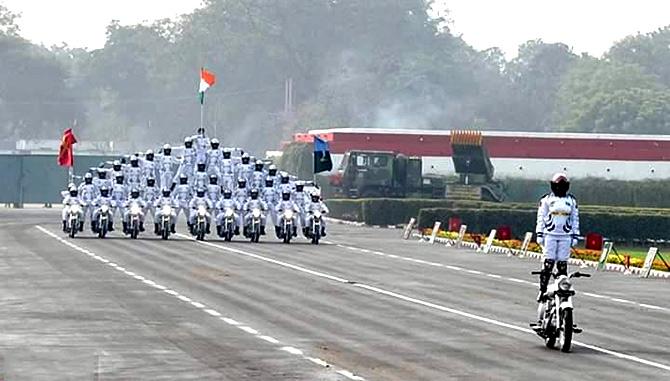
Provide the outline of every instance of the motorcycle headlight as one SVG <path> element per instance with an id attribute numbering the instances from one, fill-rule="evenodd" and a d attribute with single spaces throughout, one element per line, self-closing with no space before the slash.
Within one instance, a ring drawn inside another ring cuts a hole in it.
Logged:
<path id="1" fill-rule="evenodd" d="M 571 288 L 571 283 L 567 277 L 560 280 L 558 286 L 561 291 L 569 291 Z"/>
<path id="2" fill-rule="evenodd" d="M 317 212 L 316 210 L 313 214 L 315 218 L 321 218 L 321 212 L 317 210 Z"/>
<path id="3" fill-rule="evenodd" d="M 206 216 L 207 212 L 206 208 L 203 206 L 199 206 L 197 212 L 199 216 Z"/>
<path id="4" fill-rule="evenodd" d="M 161 209 L 162 214 L 165 215 L 171 215 L 172 213 L 172 207 L 169 205 L 164 205 Z"/>
<path id="5" fill-rule="evenodd" d="M 227 210 L 226 208 L 224 215 L 226 216 L 224 217 L 230 218 L 234 216 L 234 211 L 232 209 L 228 208 Z"/>
<path id="6" fill-rule="evenodd" d="M 131 214 L 132 214 L 136 215 L 141 213 L 141 208 L 136 204 L 132 204 L 130 210 Z"/>
<path id="7" fill-rule="evenodd" d="M 77 204 L 73 205 L 72 205 L 70 210 L 72 214 L 73 213 L 80 213 L 82 210 L 81 206 Z"/>
<path id="8" fill-rule="evenodd" d="M 293 219 L 294 214 L 293 210 L 291 210 L 287 209 L 284 213 L 284 217 L 287 219 Z"/>
<path id="9" fill-rule="evenodd" d="M 101 211 L 104 215 L 105 214 L 109 212 L 109 206 L 107 205 L 102 205 L 101 207 Z"/>
<path id="10" fill-rule="evenodd" d="M 255 218 L 260 218 L 261 214 L 261 213 L 260 209 L 253 209 L 252 212 L 252 216 Z"/>

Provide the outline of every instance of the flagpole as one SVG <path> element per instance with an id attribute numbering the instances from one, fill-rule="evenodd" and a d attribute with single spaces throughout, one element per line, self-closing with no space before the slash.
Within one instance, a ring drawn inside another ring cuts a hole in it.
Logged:
<path id="1" fill-rule="evenodd" d="M 201 102 L 200 113 L 200 128 L 203 129 L 204 129 L 204 96 Z"/>

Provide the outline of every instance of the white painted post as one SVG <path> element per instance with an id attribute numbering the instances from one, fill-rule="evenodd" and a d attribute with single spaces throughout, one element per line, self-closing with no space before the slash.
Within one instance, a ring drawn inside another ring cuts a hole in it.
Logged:
<path id="1" fill-rule="evenodd" d="M 601 271 L 605 269 L 608 255 L 612 249 L 613 245 L 614 244 L 610 241 L 605 243 L 599 259 L 597 267 L 596 266 L 597 271 Z"/>
<path id="2" fill-rule="evenodd" d="M 653 263 L 654 260 L 658 252 L 658 248 L 654 247 L 650 247 L 646 257 L 645 260 L 643 267 L 641 271 L 641 277 L 646 278 L 648 278 L 650 274 Z"/>
<path id="3" fill-rule="evenodd" d="M 457 239 L 456 244 L 457 247 L 461 247 L 462 244 L 467 230 L 467 225 L 461 225 L 460 227 L 459 234 Z"/>
<path id="4" fill-rule="evenodd" d="M 416 221 L 415 218 L 412 217 L 409 221 L 404 230 L 402 238 L 405 240 L 409 239 L 409 238 L 414 227 Z"/>
<path id="5" fill-rule="evenodd" d="M 528 250 L 529 245 L 532 239 L 533 233 L 528 231 L 525 235 L 524 240 L 521 247 L 519 256 L 521 257 L 525 256 Z"/>
<path id="6" fill-rule="evenodd" d="M 484 252 L 482 253 L 488 254 L 489 253 L 496 235 L 497 231 L 496 229 L 492 229 L 488 237 L 484 247 L 482 251 Z"/>
<path id="7" fill-rule="evenodd" d="M 429 242 L 430 244 L 434 244 L 435 239 L 438 233 L 441 223 L 440 221 L 436 221 L 433 228 L 432 233 L 430 237 Z"/>

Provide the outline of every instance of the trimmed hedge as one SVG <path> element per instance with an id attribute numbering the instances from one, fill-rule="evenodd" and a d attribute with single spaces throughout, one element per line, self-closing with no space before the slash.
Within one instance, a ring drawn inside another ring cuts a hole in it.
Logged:
<path id="1" fill-rule="evenodd" d="M 619 180 L 606 180 L 597 178 L 575 179 L 571 185 L 571 193 L 575 194 L 582 205 L 605 205 L 641 207 L 670 208 L 670 180 L 623 181 Z M 524 203 L 535 202 L 548 191 L 548 181 L 511 178 L 502 179 L 505 189 L 507 201 Z"/>
<path id="2" fill-rule="evenodd" d="M 412 217 L 418 217 L 421 209 L 439 208 L 456 209 L 498 211 L 505 213 L 512 213 L 518 211 L 524 211 L 535 216 L 537 203 L 498 203 L 475 201 L 441 200 L 431 199 L 399 199 L 380 198 L 376 199 L 331 199 L 326 201 L 331 211 L 332 217 L 363 222 L 369 225 L 393 225 L 406 223 Z M 662 215 L 670 218 L 670 209 L 658 209 L 602 206 L 594 205 L 580 206 L 580 214 L 606 214 L 611 213 L 619 215 L 639 214 L 650 215 Z M 531 217 L 530 223 L 534 223 L 535 217 Z"/>
<path id="3" fill-rule="evenodd" d="M 638 239 L 670 239 L 670 211 L 658 212 L 651 212 L 641 209 L 636 213 L 632 210 L 622 213 L 612 210 L 591 211 L 582 209 L 580 215 L 580 224 L 582 228 L 582 233 L 597 232 L 605 236 L 619 241 L 623 240 L 630 241 Z M 468 225 L 468 230 L 472 232 L 487 232 L 502 225 L 507 225 L 512 227 L 513 234 L 518 237 L 529 231 L 533 232 L 535 228 L 536 210 L 511 209 L 507 210 L 497 209 L 437 208 L 427 208 L 421 210 L 419 214 L 419 226 L 423 228 L 432 227 L 435 221 L 447 222 L 451 216 L 458 216 L 464 224 Z"/>

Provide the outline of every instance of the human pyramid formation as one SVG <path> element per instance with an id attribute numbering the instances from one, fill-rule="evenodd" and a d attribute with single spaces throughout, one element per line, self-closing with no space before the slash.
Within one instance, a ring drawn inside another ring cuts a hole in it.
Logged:
<path id="1" fill-rule="evenodd" d="M 196 218 L 200 215 L 206 221 L 204 234 L 209 234 L 213 215 L 219 237 L 223 237 L 228 233 L 249 236 L 249 229 L 254 221 L 260 222 L 258 235 L 264 235 L 268 215 L 274 224 L 277 238 L 296 237 L 299 224 L 307 238 L 311 238 L 315 233 L 325 237 L 325 221 L 320 217 L 328 213 L 328 208 L 322 200 L 319 189 L 278 169 L 276 165 L 257 160 L 239 148 L 221 148 L 218 139 L 209 139 L 200 128 L 196 135 L 185 137 L 181 155 L 173 155 L 173 148 L 166 143 L 156 155 L 152 149 L 103 164 L 86 172 L 80 185 L 70 184 L 64 195 L 62 218 L 64 232 L 70 231 L 69 216 L 77 217 L 78 225 L 72 228 L 83 232 L 85 220 L 89 218 L 91 230 L 97 234 L 100 230 L 101 213 L 106 213 L 106 231 L 114 231 L 113 219 L 118 214 L 122 220 L 124 234 L 130 234 L 132 217 L 139 219 L 139 231 L 144 231 L 145 216 L 152 216 L 155 234 L 161 235 L 163 218 L 168 218 L 170 233 L 176 233 L 175 225 L 180 214 L 184 214 L 191 234 L 196 235 Z M 318 216 L 318 232 L 310 231 L 314 217 Z M 291 226 L 291 231 L 282 231 L 287 226 Z M 309 193 L 305 188 L 307 184 L 310 189 Z"/>

